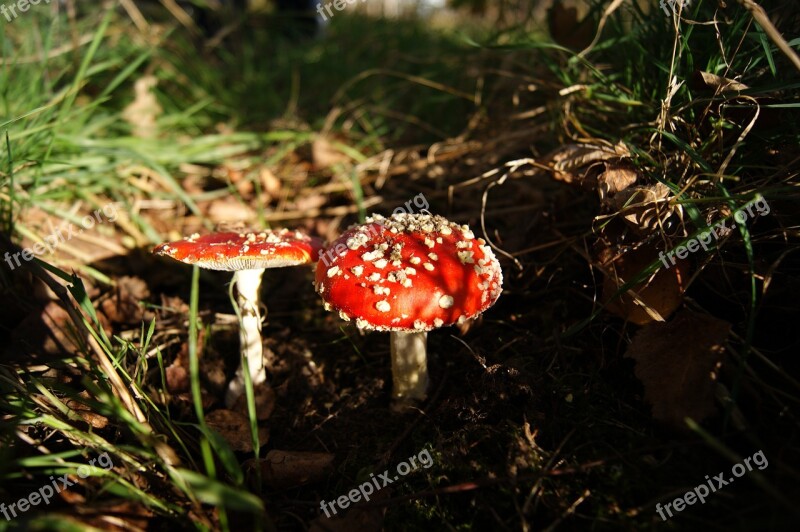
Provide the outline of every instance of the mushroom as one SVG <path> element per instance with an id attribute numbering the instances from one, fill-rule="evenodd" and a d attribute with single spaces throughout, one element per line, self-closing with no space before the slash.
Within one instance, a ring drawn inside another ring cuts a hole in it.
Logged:
<path id="1" fill-rule="evenodd" d="M 202 236 L 195 234 L 186 239 L 162 244 L 153 249 L 153 253 L 173 258 L 182 262 L 213 270 L 234 271 L 233 281 L 237 291 L 237 305 L 240 311 L 240 347 L 243 358 L 234 378 L 229 384 L 225 399 L 226 406 L 231 407 L 245 390 L 245 371 L 249 371 L 254 386 L 266 382 L 261 333 L 262 316 L 260 312 L 259 293 L 262 276 L 265 269 L 306 264 L 316 262 L 323 244 L 320 239 L 308 236 L 300 232 L 282 229 L 253 232 L 220 232 Z"/>
<path id="2" fill-rule="evenodd" d="M 438 215 L 399 213 L 387 218 L 377 215 L 367 218 L 365 225 L 351 227 L 328 247 L 336 253 L 324 252 L 331 259 L 318 262 L 315 277 L 315 288 L 323 299 L 328 310 L 336 310 L 344 321 L 354 320 L 358 328 L 390 332 L 394 407 L 398 409 L 425 399 L 428 385 L 426 342 L 428 331 L 476 317 L 495 303 L 502 290 L 502 271 L 496 258 L 483 239 L 476 238 L 468 226 L 455 224 Z"/>

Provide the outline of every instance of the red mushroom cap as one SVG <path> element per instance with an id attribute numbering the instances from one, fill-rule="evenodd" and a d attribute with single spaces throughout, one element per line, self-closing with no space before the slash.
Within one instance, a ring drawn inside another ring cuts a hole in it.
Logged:
<path id="1" fill-rule="evenodd" d="M 502 270 L 493 253 L 483 239 L 476 238 L 466 225 L 460 226 L 440 216 L 402 213 L 386 218 L 377 215 L 367 219 L 367 224 L 350 228 L 327 248 L 317 266 L 315 287 L 322 298 L 346 320 L 355 319 L 357 327 L 384 331 L 426 331 L 475 317 L 494 304 L 502 290 Z"/>
<path id="2" fill-rule="evenodd" d="M 230 271 L 284 267 L 316 262 L 323 244 L 320 239 L 308 236 L 298 231 L 282 229 L 251 232 L 220 232 L 202 236 L 195 234 L 186 239 L 162 244 L 153 249 L 153 253 L 167 256 L 185 263 L 194 264 L 207 269 Z"/>

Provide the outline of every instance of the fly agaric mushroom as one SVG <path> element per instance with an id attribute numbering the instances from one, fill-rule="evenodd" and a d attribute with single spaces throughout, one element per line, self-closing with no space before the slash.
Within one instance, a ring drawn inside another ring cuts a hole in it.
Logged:
<path id="1" fill-rule="evenodd" d="M 354 320 L 358 328 L 390 332 L 394 406 L 398 409 L 426 397 L 428 381 L 426 344 L 427 332 L 435 328 L 463 322 L 480 314 L 495 303 L 502 290 L 502 270 L 491 249 L 465 225 L 460 226 L 437 215 L 400 213 L 387 218 L 377 215 L 367 219 L 366 224 L 350 228 L 329 246 L 331 259 L 317 263 L 315 288 L 325 302 L 326 309 L 338 311 L 340 317 L 346 321 Z"/>
<path id="2" fill-rule="evenodd" d="M 186 239 L 162 244 L 153 249 L 153 253 L 170 257 L 185 263 L 213 270 L 234 271 L 233 279 L 237 292 L 237 305 L 241 313 L 240 343 L 243 359 L 227 389 L 225 400 L 227 406 L 231 407 L 245 390 L 245 371 L 249 371 L 254 386 L 266 382 L 261 333 L 262 316 L 260 312 L 259 293 L 262 276 L 265 269 L 306 264 L 316 262 L 323 244 L 320 239 L 308 236 L 300 232 L 282 229 L 274 231 L 246 232 L 222 232 L 201 236 L 195 233 Z"/>

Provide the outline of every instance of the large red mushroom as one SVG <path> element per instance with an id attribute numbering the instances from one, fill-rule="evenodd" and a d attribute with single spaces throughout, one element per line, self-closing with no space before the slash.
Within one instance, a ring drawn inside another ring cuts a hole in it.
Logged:
<path id="1" fill-rule="evenodd" d="M 477 238 L 467 226 L 455 224 L 438 215 L 400 213 L 387 218 L 377 215 L 367 219 L 366 224 L 350 228 L 327 248 L 335 251 L 324 253 L 325 260 L 317 263 L 315 287 L 329 310 L 336 310 L 345 321 L 354 320 L 358 328 L 390 332 L 394 406 L 399 409 L 426 397 L 428 382 L 426 343 L 428 331 L 476 317 L 495 303 L 502 290 L 502 271 L 493 253 L 483 239 Z"/>
<path id="2" fill-rule="evenodd" d="M 264 383 L 266 379 L 261 333 L 262 317 L 260 310 L 259 291 L 264 269 L 300 265 L 316 262 L 323 244 L 321 240 L 296 231 L 282 229 L 248 232 L 220 232 L 202 236 L 195 234 L 183 240 L 161 244 L 154 249 L 152 253 L 170 257 L 176 260 L 208 269 L 234 271 L 233 282 L 237 291 L 237 305 L 241 316 L 240 331 L 240 341 L 242 360 L 234 378 L 229 384 L 225 398 L 226 406 L 231 407 L 245 390 L 245 371 L 249 371 L 254 386 Z"/>

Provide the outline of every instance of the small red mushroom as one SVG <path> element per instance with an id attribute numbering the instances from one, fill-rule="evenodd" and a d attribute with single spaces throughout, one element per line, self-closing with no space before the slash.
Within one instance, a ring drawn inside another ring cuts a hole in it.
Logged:
<path id="1" fill-rule="evenodd" d="M 317 262 L 315 288 L 326 303 L 326 308 L 338 311 L 340 317 L 347 321 L 354 320 L 359 328 L 390 332 L 394 405 L 401 410 L 405 405 L 425 398 L 428 384 L 426 345 L 427 331 L 474 318 L 493 305 L 502 291 L 502 270 L 491 249 L 465 225 L 458 225 L 437 215 L 400 213 L 387 218 L 377 215 L 367 219 L 366 224 L 350 228 L 328 247 L 325 261 Z"/>
<path id="2" fill-rule="evenodd" d="M 244 392 L 245 382 L 244 372 L 248 370 L 254 386 L 266 382 L 261 335 L 262 317 L 260 313 L 259 294 L 261 279 L 265 269 L 306 264 L 316 262 L 323 244 L 320 239 L 308 236 L 300 232 L 282 229 L 250 232 L 222 232 L 201 236 L 195 233 L 186 239 L 162 244 L 153 249 L 153 253 L 173 258 L 182 262 L 213 270 L 234 271 L 233 281 L 237 290 L 237 305 L 241 313 L 240 336 L 242 360 L 235 377 L 228 385 L 225 401 L 230 408 Z"/>

